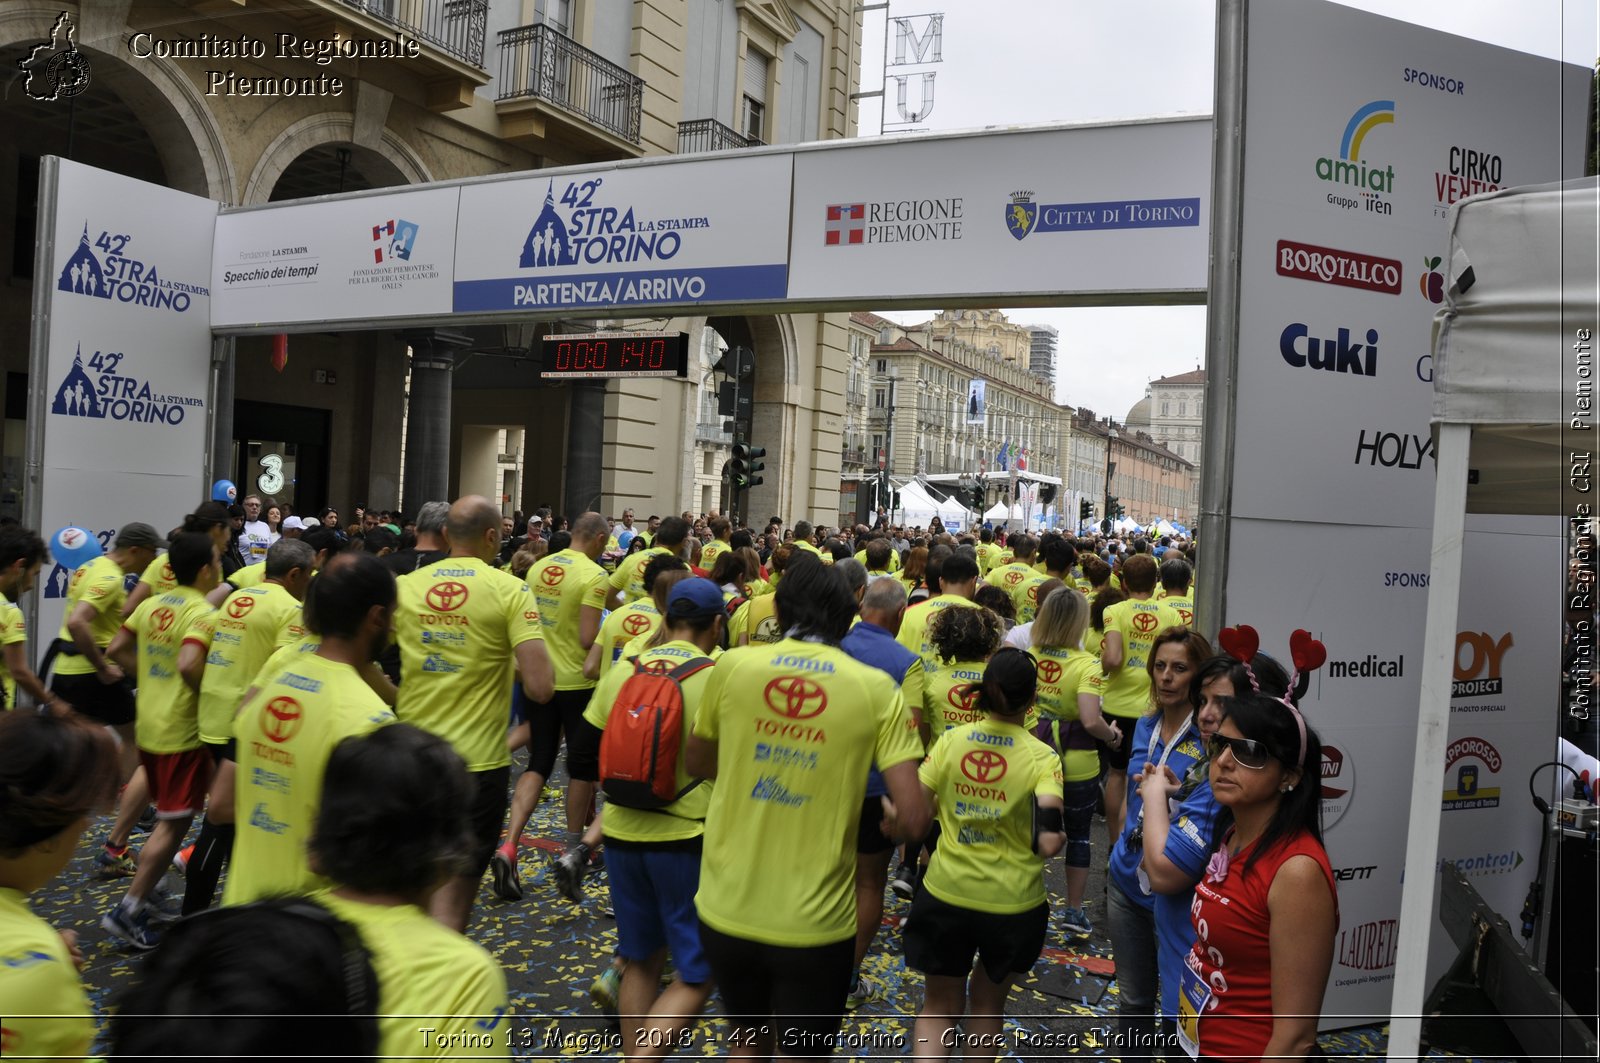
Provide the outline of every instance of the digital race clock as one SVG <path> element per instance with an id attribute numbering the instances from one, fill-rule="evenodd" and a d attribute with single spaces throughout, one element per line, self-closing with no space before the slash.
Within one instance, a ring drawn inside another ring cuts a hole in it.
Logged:
<path id="1" fill-rule="evenodd" d="M 686 377 L 688 365 L 688 335 L 681 332 L 640 332 L 619 331 L 545 336 L 542 342 L 542 379 L 582 378 Z"/>

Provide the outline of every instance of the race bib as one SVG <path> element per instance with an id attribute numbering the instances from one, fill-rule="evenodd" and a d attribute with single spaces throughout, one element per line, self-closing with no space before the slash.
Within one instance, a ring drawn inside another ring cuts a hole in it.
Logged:
<path id="1" fill-rule="evenodd" d="M 1198 1022 L 1211 1002 L 1212 991 L 1200 975 L 1185 964 L 1182 970 L 1178 994 L 1177 1036 L 1179 1045 L 1193 1058 L 1199 1058 Z"/>

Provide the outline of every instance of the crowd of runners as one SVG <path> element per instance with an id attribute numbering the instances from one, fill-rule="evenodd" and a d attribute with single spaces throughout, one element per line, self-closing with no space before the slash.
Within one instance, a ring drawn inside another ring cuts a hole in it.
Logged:
<path id="1" fill-rule="evenodd" d="M 507 1055 L 511 1016 L 503 970 L 472 937 L 472 911 L 485 884 L 498 904 L 555 905 L 582 899 L 602 861 L 617 929 L 616 958 L 593 992 L 615 1009 L 627 1057 L 669 1056 L 710 1006 L 726 1014 L 730 1056 L 827 1057 L 847 1010 L 875 996 L 863 963 L 874 948 L 898 949 L 925 983 L 912 1052 L 919 1058 L 998 1056 L 1008 994 L 1052 942 L 1043 868 L 1063 860 L 1067 907 L 1055 925 L 1076 938 L 1092 933 L 1087 887 L 1096 817 L 1111 840 L 1104 928 L 1114 949 L 1120 1018 L 1114 1054 L 1131 1059 L 1303 1057 L 1312 1052 L 1338 917 L 1334 879 L 1320 839 L 1319 736 L 1297 705 L 1324 650 L 1304 632 L 1259 634 L 1245 625 L 1223 629 L 1215 646 L 1193 628 L 1196 543 L 1159 537 L 877 527 L 739 526 L 724 516 L 506 518 L 486 498 L 468 497 L 356 524 L 284 522 L 251 562 L 226 504 L 204 503 L 167 534 L 135 521 L 71 573 L 62 625 L 35 672 L 16 598 L 32 589 L 50 551 L 36 532 L 0 523 L 0 623 L 6 708 L 0 719 L 0 993 L 6 1056 L 83 1056 L 97 1036 L 72 939 L 31 914 L 26 896 L 57 877 L 91 828 L 95 873 L 128 881 L 100 925 L 128 948 L 152 953 L 115 1000 L 104 1046 L 111 1055 L 171 1055 L 178 1040 L 214 1056 L 281 1051 L 356 1058 Z M 566 829 L 549 890 L 524 889 L 524 830 L 545 799 L 562 801 Z M 898 940 L 880 927 L 888 890 L 911 900 Z"/>

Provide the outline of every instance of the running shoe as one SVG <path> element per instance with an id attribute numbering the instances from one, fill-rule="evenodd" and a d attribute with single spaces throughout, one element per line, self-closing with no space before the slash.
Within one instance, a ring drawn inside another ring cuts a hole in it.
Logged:
<path id="1" fill-rule="evenodd" d="M 94 859 L 94 869 L 96 876 L 104 878 L 131 877 L 137 872 L 136 864 L 131 847 L 124 847 L 120 853 L 114 853 L 109 847 L 103 846 Z"/>
<path id="2" fill-rule="evenodd" d="M 854 1010 L 866 1004 L 878 1000 L 881 994 L 877 986 L 863 977 L 858 975 L 847 996 L 846 1004 L 848 1009 Z"/>
<path id="3" fill-rule="evenodd" d="M 137 831 L 149 833 L 154 827 L 157 820 L 157 811 L 154 805 L 150 803 L 137 821 L 135 827 Z"/>
<path id="4" fill-rule="evenodd" d="M 590 997 L 596 1006 L 604 1012 L 611 1013 L 616 1012 L 620 985 L 620 970 L 614 965 L 606 968 L 592 983 L 589 990 Z"/>
<path id="5" fill-rule="evenodd" d="M 915 871 L 902 864 L 889 884 L 891 891 L 897 896 L 905 900 L 911 900 L 915 895 L 916 875 Z"/>
<path id="6" fill-rule="evenodd" d="M 1063 914 L 1063 926 L 1066 931 L 1080 937 L 1089 937 L 1093 931 L 1092 924 L 1084 908 L 1065 907 Z"/>
<path id="7" fill-rule="evenodd" d="M 563 897 L 576 904 L 583 900 L 582 882 L 588 866 L 589 848 L 581 842 L 561 855 L 554 864 L 554 875 L 558 890 Z"/>
<path id="8" fill-rule="evenodd" d="M 195 846 L 191 844 L 179 850 L 173 857 L 172 864 L 173 868 L 180 874 L 186 874 L 187 864 L 192 856 Z"/>
<path id="9" fill-rule="evenodd" d="M 492 888 L 496 896 L 503 900 L 510 902 L 521 900 L 524 894 L 520 882 L 517 865 L 516 850 L 502 847 L 495 850 L 491 858 Z"/>
<path id="10" fill-rule="evenodd" d="M 145 951 L 155 948 L 161 936 L 149 928 L 147 910 L 135 915 L 119 904 L 100 920 L 102 928 L 137 949 Z"/>
<path id="11" fill-rule="evenodd" d="M 161 924 L 174 922 L 181 916 L 183 898 L 173 893 L 164 880 L 158 883 L 147 898 L 145 910 L 151 923 Z"/>

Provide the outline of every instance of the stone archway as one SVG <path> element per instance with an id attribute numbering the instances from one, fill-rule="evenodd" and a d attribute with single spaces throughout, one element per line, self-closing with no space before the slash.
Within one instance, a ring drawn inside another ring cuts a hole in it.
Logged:
<path id="1" fill-rule="evenodd" d="M 714 329 L 730 344 L 747 344 L 755 353 L 754 396 L 751 420 L 751 442 L 767 449 L 762 484 L 750 490 L 745 517 L 754 527 L 774 513 L 787 515 L 796 503 L 795 489 L 799 473 L 809 474 L 809 469 L 796 469 L 797 456 L 810 450 L 798 444 L 795 406 L 799 392 L 798 350 L 791 318 L 782 314 L 707 318 L 706 325 Z"/>
<path id="2" fill-rule="evenodd" d="M 358 149 L 354 146 L 355 119 L 351 113 L 326 112 L 301 119 L 282 130 L 262 153 L 245 185 L 241 201 L 245 204 L 267 203 L 280 179 L 293 163 L 308 152 L 330 145 L 361 150 L 386 161 L 401 178 L 396 184 L 415 184 L 429 182 L 434 178 L 417 153 L 403 140 L 387 129 L 372 143 Z"/>

